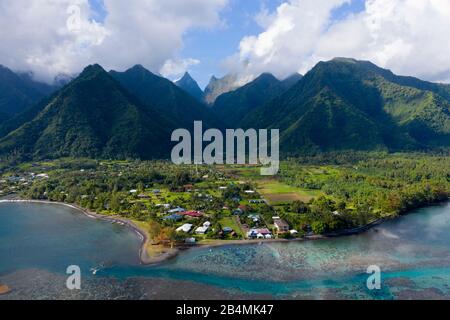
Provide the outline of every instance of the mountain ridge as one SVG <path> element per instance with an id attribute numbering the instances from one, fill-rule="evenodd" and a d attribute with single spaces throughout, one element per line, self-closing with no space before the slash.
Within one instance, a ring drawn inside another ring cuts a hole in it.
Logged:
<path id="1" fill-rule="evenodd" d="M 448 146 L 450 134 L 449 100 L 439 95 L 442 87 L 419 80 L 412 82 L 416 87 L 404 86 L 405 78 L 396 75 L 369 62 L 352 59 L 337 58 L 330 61 L 319 63 L 293 87 L 282 95 L 275 98 L 262 107 L 245 117 L 242 122 L 244 127 L 278 128 L 282 131 L 281 144 L 285 151 L 295 153 L 297 149 L 305 149 L 304 144 L 310 144 L 310 149 L 327 151 L 352 148 L 346 141 L 350 135 L 355 142 L 353 146 L 358 150 L 366 150 L 368 145 L 378 145 L 382 148 L 393 150 L 425 148 L 429 146 Z M 364 127 L 355 124 L 356 119 L 376 133 L 366 144 L 362 143 L 367 137 Z M 340 141 L 343 145 L 329 145 L 329 140 Z M 424 87 L 433 89 L 434 91 L 423 90 Z"/>
<path id="2" fill-rule="evenodd" d="M 200 88 L 198 84 L 187 71 L 185 73 L 181 79 L 175 82 L 176 85 L 188 93 L 199 101 L 203 102 L 204 98 L 204 93 Z"/>
<path id="3" fill-rule="evenodd" d="M 99 65 L 90 65 L 75 79 L 58 92 L 48 104 L 44 106 L 32 120 L 23 124 L 0 140 L 0 155 L 33 159 L 56 158 L 60 157 L 127 158 L 151 158 L 164 156 L 168 150 L 170 133 L 163 127 L 164 120 L 159 117 L 158 112 L 143 106 Z"/>

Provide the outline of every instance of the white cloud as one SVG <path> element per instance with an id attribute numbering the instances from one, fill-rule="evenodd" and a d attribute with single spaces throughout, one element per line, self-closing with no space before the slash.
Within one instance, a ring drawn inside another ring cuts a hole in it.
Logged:
<path id="1" fill-rule="evenodd" d="M 179 76 L 185 72 L 190 66 L 192 66 L 200 64 L 200 61 L 196 59 L 188 58 L 186 59 L 170 59 L 166 61 L 160 70 L 161 75 L 165 77 L 175 77 Z"/>
<path id="2" fill-rule="evenodd" d="M 305 73 L 320 60 L 326 60 L 339 56 L 369 60 L 383 67 L 389 68 L 399 74 L 412 75 L 434 81 L 450 81 L 450 0 L 366 0 L 365 11 L 355 14 L 351 14 L 335 22 L 332 15 L 333 11 L 351 0 L 329 0 L 325 1 L 307 0 L 291 0 L 279 6 L 273 15 L 263 13 L 271 18 L 265 31 L 255 36 L 244 37 L 241 41 L 238 54 L 228 60 L 227 64 L 234 69 L 244 67 L 246 73 L 256 75 L 262 72 L 269 71 L 281 77 L 286 76 L 295 71 Z"/>
<path id="3" fill-rule="evenodd" d="M 133 0 L 132 2 L 120 0 L 104 0 L 104 7 L 108 14 L 102 23 L 98 23 L 88 18 L 94 15 L 87 0 L 0 0 L 0 63 L 17 70 L 31 70 L 42 79 L 49 80 L 58 73 L 76 73 L 86 65 L 92 63 L 101 63 L 105 68 L 122 70 L 138 63 L 157 71 L 169 60 L 174 58 L 183 45 L 183 36 L 189 29 L 197 27 L 210 27 L 221 23 L 219 13 L 229 0 Z M 79 20 L 74 6 L 80 8 Z"/>

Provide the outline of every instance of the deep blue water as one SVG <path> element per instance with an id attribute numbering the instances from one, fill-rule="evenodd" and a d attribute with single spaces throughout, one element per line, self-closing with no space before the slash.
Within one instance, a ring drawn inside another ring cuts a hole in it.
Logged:
<path id="1" fill-rule="evenodd" d="M 96 291 L 111 290 L 109 298 L 116 298 L 118 288 L 126 293 L 139 291 L 139 297 L 150 290 L 164 298 L 173 289 L 172 283 L 183 290 L 183 297 L 190 297 L 189 292 L 194 292 L 199 285 L 251 296 L 266 295 L 277 298 L 352 299 L 383 299 L 450 298 L 450 203 L 417 210 L 408 215 L 386 223 L 361 235 L 315 241 L 222 247 L 213 249 L 201 248 L 183 252 L 177 258 L 159 266 L 140 266 L 138 260 L 139 239 L 133 232 L 124 227 L 90 219 L 73 209 L 57 205 L 27 204 L 0 204 L 0 283 L 3 277 L 19 287 L 25 279 L 7 278 L 8 274 L 12 274 L 18 270 L 34 270 L 28 273 L 31 278 L 39 269 L 62 277 L 67 266 L 73 264 L 79 265 L 88 279 L 118 279 L 113 288 L 95 285 L 89 287 L 90 298 L 96 298 Z M 368 290 L 366 286 L 367 277 L 366 270 L 369 265 L 378 265 L 382 272 L 382 290 Z M 157 280 L 160 286 L 140 288 L 139 284 Z M 29 293 L 24 290 L 21 294 L 35 299 L 35 292 Z M 101 266 L 95 277 L 90 271 L 91 268 Z M 129 287 L 130 278 L 138 286 Z"/>

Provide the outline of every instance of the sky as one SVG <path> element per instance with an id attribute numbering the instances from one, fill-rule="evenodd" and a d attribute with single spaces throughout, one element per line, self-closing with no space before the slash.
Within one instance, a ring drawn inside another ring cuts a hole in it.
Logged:
<path id="1" fill-rule="evenodd" d="M 106 69 L 123 70 L 140 63 L 150 70 L 174 80 L 180 77 L 188 70 L 203 88 L 212 75 L 221 76 L 231 72 L 238 74 L 241 81 L 246 82 L 265 72 L 271 72 L 281 79 L 295 72 L 304 74 L 320 61 L 342 56 L 371 61 L 398 74 L 409 75 L 436 82 L 450 82 L 450 0 L 183 0 L 0 0 L 0 63 L 17 71 L 32 71 L 37 79 L 49 82 L 58 74 L 77 74 L 88 64 L 99 63 Z"/>

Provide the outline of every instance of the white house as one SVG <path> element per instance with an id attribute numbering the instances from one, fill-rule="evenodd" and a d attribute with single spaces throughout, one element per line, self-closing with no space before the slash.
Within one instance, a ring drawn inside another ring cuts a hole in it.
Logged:
<path id="1" fill-rule="evenodd" d="M 208 221 L 204 223 L 203 226 L 204 227 L 209 228 L 211 226 L 211 222 Z"/>
<path id="2" fill-rule="evenodd" d="M 184 224 L 184 225 L 176 229 L 177 232 L 183 232 L 188 233 L 192 229 L 193 225 L 191 224 Z"/>
<path id="3" fill-rule="evenodd" d="M 200 226 L 202 227 L 198 227 L 195 231 L 196 234 L 206 234 L 206 232 L 207 232 L 209 228 L 204 226 Z"/>

